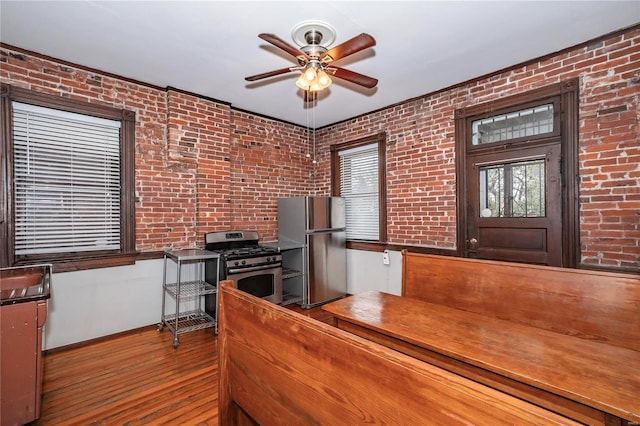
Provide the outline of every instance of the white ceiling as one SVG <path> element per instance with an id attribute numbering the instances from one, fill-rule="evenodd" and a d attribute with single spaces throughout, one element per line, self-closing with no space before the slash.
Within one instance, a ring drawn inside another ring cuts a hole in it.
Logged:
<path id="1" fill-rule="evenodd" d="M 0 40 L 4 43 L 118 75 L 163 87 L 170 86 L 227 102 L 238 108 L 303 125 L 309 120 L 318 127 L 337 122 L 446 87 L 557 51 L 640 22 L 640 1 L 340 1 L 332 2 L 292 1 L 12 1 L 0 0 Z M 337 34 L 333 47 L 365 31 L 377 40 L 376 46 L 338 61 L 335 65 L 380 79 L 375 89 L 363 89 L 335 78 L 332 86 L 323 92 L 313 113 L 303 108 L 302 95 L 295 85 L 296 72 L 253 83 L 246 82 L 243 77 L 295 65 L 292 57 L 257 37 L 261 32 L 272 33 L 294 45 L 290 34 L 295 25 L 305 20 L 322 20 L 333 26 Z"/>

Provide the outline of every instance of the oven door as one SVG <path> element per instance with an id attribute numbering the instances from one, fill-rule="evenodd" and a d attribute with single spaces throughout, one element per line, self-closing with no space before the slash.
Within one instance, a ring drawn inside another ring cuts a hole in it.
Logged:
<path id="1" fill-rule="evenodd" d="M 276 266 L 239 269 L 229 269 L 227 272 L 227 279 L 234 281 L 234 286 L 238 289 L 276 304 L 282 303 L 282 268 L 280 264 Z"/>

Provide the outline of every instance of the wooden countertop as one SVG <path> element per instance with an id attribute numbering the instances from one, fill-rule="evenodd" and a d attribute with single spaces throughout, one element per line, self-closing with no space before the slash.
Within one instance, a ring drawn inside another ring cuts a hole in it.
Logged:
<path id="1" fill-rule="evenodd" d="M 327 304 L 322 307 L 339 321 L 344 321 L 443 355 L 569 399 L 628 420 L 640 421 L 640 352 L 561 334 L 409 298 L 373 291 L 369 291 Z"/>

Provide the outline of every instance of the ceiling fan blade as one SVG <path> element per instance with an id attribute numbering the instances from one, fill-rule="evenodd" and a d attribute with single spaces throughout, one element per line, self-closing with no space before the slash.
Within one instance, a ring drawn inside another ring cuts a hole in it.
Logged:
<path id="1" fill-rule="evenodd" d="M 376 41 L 370 34 L 363 33 L 341 44 L 334 47 L 323 54 L 320 58 L 321 61 L 326 62 L 336 61 L 350 55 L 365 49 L 376 45 Z"/>
<path id="2" fill-rule="evenodd" d="M 306 60 L 310 60 L 309 56 L 302 51 L 295 47 L 291 45 L 277 36 L 273 34 L 261 33 L 258 37 L 266 41 L 288 53 L 293 56 L 297 58 L 302 56 Z"/>
<path id="3" fill-rule="evenodd" d="M 378 82 L 378 80 L 374 78 L 361 74 L 343 68 L 335 67 L 331 67 L 329 70 L 334 76 L 343 79 L 367 88 L 372 88 L 376 86 Z"/>
<path id="4" fill-rule="evenodd" d="M 246 82 L 247 81 L 255 81 L 270 77 L 279 75 L 287 73 L 293 71 L 293 70 L 290 66 L 289 68 L 285 68 L 268 72 L 252 76 L 245 77 Z"/>

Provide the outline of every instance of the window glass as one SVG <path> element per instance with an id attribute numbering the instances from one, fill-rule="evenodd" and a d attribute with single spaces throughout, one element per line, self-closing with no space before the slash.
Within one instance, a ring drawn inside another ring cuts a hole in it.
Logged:
<path id="1" fill-rule="evenodd" d="M 545 217 L 545 159 L 536 159 L 536 160 L 506 164 L 484 166 L 479 169 L 480 175 L 480 217 Z"/>
<path id="2" fill-rule="evenodd" d="M 120 122 L 20 103 L 12 102 L 13 114 L 15 245 L 15 255 L 22 255 L 120 249 Z"/>
<path id="3" fill-rule="evenodd" d="M 380 210 L 379 199 L 379 174 L 378 143 L 367 145 L 345 150 L 339 152 L 340 162 L 340 178 L 341 196 L 345 198 L 346 212 L 346 239 L 371 240 L 377 241 L 379 237 Z"/>
<path id="4" fill-rule="evenodd" d="M 554 127 L 553 116 L 553 104 L 548 104 L 478 120 L 472 122 L 472 145 L 479 145 L 498 142 L 507 140 L 533 136 L 552 132 Z"/>

